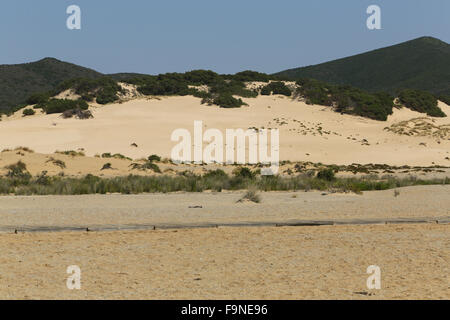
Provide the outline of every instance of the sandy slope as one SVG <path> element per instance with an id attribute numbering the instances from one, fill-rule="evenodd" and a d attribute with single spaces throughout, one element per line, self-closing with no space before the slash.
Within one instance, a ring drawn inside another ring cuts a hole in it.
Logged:
<path id="1" fill-rule="evenodd" d="M 230 228 L 165 231 L 105 232 L 100 233 L 0 234 L 0 299 L 264 299 L 450 299 L 449 256 L 450 236 L 449 225 L 426 224 L 421 225 L 332 226 L 318 227 L 250 228 Z M 78 265 L 81 269 L 81 290 L 67 290 L 66 285 L 66 268 L 70 265 Z M 370 264 L 381 267 L 381 290 L 368 290 L 366 269 Z"/>
<path id="2" fill-rule="evenodd" d="M 252 99 L 244 99 L 250 106 L 237 109 L 222 109 L 215 106 L 200 105 L 200 99 L 192 97 L 167 97 L 155 99 L 138 99 L 119 104 L 114 104 L 101 107 L 92 107 L 95 118 L 90 120 L 63 119 L 56 115 L 39 115 L 23 118 L 18 114 L 8 119 L 4 117 L 0 124 L 0 149 L 25 146 L 42 153 L 52 153 L 56 150 L 75 150 L 83 147 L 90 156 L 104 152 L 119 153 L 135 158 L 156 154 L 166 157 L 170 156 L 171 150 L 176 143 L 170 140 L 171 133 L 178 128 L 185 128 L 193 132 L 193 120 L 202 120 L 205 128 L 218 128 L 225 134 L 225 128 L 280 128 L 280 158 L 286 160 L 321 162 L 329 164 L 374 163 L 385 163 L 395 165 L 419 165 L 428 166 L 434 164 L 449 165 L 450 140 L 440 140 L 430 137 L 415 137 L 393 134 L 382 129 L 400 121 L 425 116 L 407 109 L 395 110 L 386 123 L 353 116 L 341 115 L 321 106 L 309 106 L 302 102 L 276 96 L 262 96 Z M 450 123 L 450 118 L 435 119 L 437 125 Z M 440 103 L 441 108 L 450 116 L 450 107 Z M 136 143 L 138 148 L 132 147 L 131 143 Z"/>

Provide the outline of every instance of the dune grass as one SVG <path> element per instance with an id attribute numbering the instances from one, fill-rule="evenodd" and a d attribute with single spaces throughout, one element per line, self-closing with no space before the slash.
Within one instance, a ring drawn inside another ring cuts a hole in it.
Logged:
<path id="1" fill-rule="evenodd" d="M 196 175 L 188 172 L 183 174 L 146 176 L 131 175 L 127 176 L 106 178 L 90 175 L 80 178 L 75 178 L 60 176 L 46 176 L 46 173 L 33 177 L 25 172 L 16 172 L 0 178 L 0 194 L 5 195 L 9 194 L 22 195 L 72 195 L 118 193 L 124 194 L 186 192 L 201 192 L 209 190 L 219 192 L 223 190 L 240 190 L 279 191 L 316 190 L 332 192 L 351 192 L 358 193 L 371 190 L 384 190 L 417 185 L 450 185 L 450 178 L 424 180 L 412 176 L 407 178 L 386 177 L 382 179 L 373 175 L 367 177 L 353 178 L 336 178 L 329 180 L 314 176 L 303 174 L 296 176 L 257 176 L 227 175 L 221 170 L 216 170 L 203 175 Z"/>

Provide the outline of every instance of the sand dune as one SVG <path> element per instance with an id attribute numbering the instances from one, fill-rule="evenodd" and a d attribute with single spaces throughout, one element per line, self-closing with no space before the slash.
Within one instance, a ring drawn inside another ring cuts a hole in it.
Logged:
<path id="1" fill-rule="evenodd" d="M 450 165 L 450 140 L 437 138 L 432 136 L 410 136 L 397 134 L 383 129 L 399 122 L 425 116 L 407 109 L 396 110 L 386 123 L 354 116 L 338 114 L 326 107 L 310 105 L 281 96 L 262 96 L 245 100 L 250 106 L 237 109 L 222 109 L 215 106 L 200 105 L 200 98 L 188 97 L 141 98 L 118 104 L 91 107 L 95 118 L 89 120 L 63 119 L 56 115 L 38 115 L 22 118 L 19 113 L 0 122 L 0 149 L 22 146 L 29 147 L 39 153 L 52 153 L 57 150 L 76 150 L 83 147 L 87 155 L 92 156 L 106 152 L 120 153 L 133 158 L 145 157 L 153 153 L 170 158 L 171 149 L 176 143 L 170 140 L 171 133 L 178 128 L 185 128 L 193 132 L 193 121 L 202 120 L 205 128 L 216 128 L 225 133 L 226 128 L 280 128 L 280 159 L 285 160 L 321 162 L 328 164 L 375 163 L 384 163 L 392 165 L 414 165 L 429 166 L 434 164 Z M 450 124 L 450 117 L 432 119 L 436 125 Z M 440 102 L 441 108 L 450 116 L 450 107 Z M 138 148 L 130 146 L 137 143 Z"/>

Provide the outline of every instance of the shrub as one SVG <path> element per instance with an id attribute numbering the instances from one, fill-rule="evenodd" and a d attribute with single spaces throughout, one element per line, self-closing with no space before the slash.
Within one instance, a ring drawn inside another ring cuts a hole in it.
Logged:
<path id="1" fill-rule="evenodd" d="M 82 152 L 78 152 L 73 150 L 68 150 L 70 151 L 55 151 L 55 153 L 60 154 L 67 155 L 73 157 L 80 156 L 84 156 L 86 155 Z"/>
<path id="2" fill-rule="evenodd" d="M 83 101 L 93 101 L 95 96 L 98 104 L 105 104 L 113 102 L 118 100 L 117 93 L 122 91 L 121 86 L 117 82 L 112 79 L 108 77 L 100 77 L 102 78 L 92 79 L 80 78 L 69 80 L 64 82 L 58 86 L 58 91 L 60 92 L 68 89 L 73 88 L 77 94 L 81 95 Z"/>
<path id="3" fill-rule="evenodd" d="M 257 193 L 256 189 L 249 189 L 239 201 L 238 199 L 238 202 L 242 202 L 246 200 L 256 203 L 260 203 L 261 202 L 261 198 L 259 194 Z"/>
<path id="4" fill-rule="evenodd" d="M 75 117 L 79 119 L 88 119 L 93 118 L 91 111 L 87 110 L 82 110 L 79 108 L 75 109 L 70 109 L 63 112 L 61 116 L 65 119 Z"/>
<path id="5" fill-rule="evenodd" d="M 248 82 L 254 81 L 267 82 L 273 78 L 273 76 L 270 76 L 266 74 L 249 70 L 239 72 L 234 75 L 230 76 L 228 76 L 229 78 L 234 80 Z"/>
<path id="6" fill-rule="evenodd" d="M 38 105 L 37 107 L 42 108 L 47 114 L 62 113 L 68 110 L 74 110 L 78 109 L 83 110 L 87 110 L 89 106 L 88 105 L 84 100 L 79 100 L 57 99 L 50 99 L 49 101 L 43 104 Z"/>
<path id="7" fill-rule="evenodd" d="M 102 166 L 101 170 L 107 170 L 112 169 L 112 167 L 111 163 L 106 163 Z"/>
<path id="8" fill-rule="evenodd" d="M 234 98 L 231 94 L 225 93 L 226 94 L 221 94 L 214 99 L 213 103 L 223 108 L 238 108 L 242 106 L 243 105 L 247 105 L 240 98 L 238 99 Z"/>
<path id="9" fill-rule="evenodd" d="M 31 116 L 35 114 L 35 110 L 28 108 L 26 109 L 24 109 L 23 112 L 23 116 Z"/>
<path id="10" fill-rule="evenodd" d="M 429 93 L 421 90 L 406 89 L 399 92 L 399 99 L 406 107 L 418 112 L 425 113 L 430 116 L 437 117 L 446 117 L 445 113 L 439 108 L 436 97 Z"/>
<path id="11" fill-rule="evenodd" d="M 157 155 L 154 154 L 148 157 L 148 161 L 152 162 L 155 161 L 159 162 L 161 161 L 161 157 Z"/>
<path id="12" fill-rule="evenodd" d="M 50 157 L 49 160 L 46 161 L 46 163 L 51 162 L 56 166 L 60 167 L 62 169 L 66 168 L 66 165 L 64 161 L 57 159 L 52 158 L 54 157 Z"/>
<path id="13" fill-rule="evenodd" d="M 335 172 L 331 169 L 327 168 L 329 169 L 324 169 L 319 171 L 317 174 L 317 178 L 320 179 L 328 181 L 332 181 L 335 180 Z"/>
<path id="14" fill-rule="evenodd" d="M 442 95 L 438 97 L 438 101 L 439 100 L 443 102 L 449 106 L 450 106 L 450 96 Z"/>
<path id="15" fill-rule="evenodd" d="M 143 164 L 135 163 L 133 163 L 129 166 L 133 169 L 141 170 L 143 171 L 147 170 L 151 170 L 156 173 L 161 173 L 159 166 L 150 161 L 148 161 Z"/>
<path id="16" fill-rule="evenodd" d="M 271 82 L 271 83 L 265 86 L 261 89 L 261 94 L 263 95 L 278 94 L 287 96 L 291 96 L 292 92 L 283 82 Z"/>
<path id="17" fill-rule="evenodd" d="M 31 95 L 31 96 L 27 98 L 26 103 L 29 105 L 39 104 L 47 102 L 50 99 L 51 95 L 49 92 L 46 92 L 42 93 L 35 93 Z"/>
<path id="18" fill-rule="evenodd" d="M 215 178 L 213 179 L 220 178 L 226 178 L 228 177 L 226 173 L 223 170 L 219 169 L 215 169 L 217 170 L 212 170 L 207 172 L 207 173 L 202 176 L 205 178 Z"/>
<path id="19" fill-rule="evenodd" d="M 14 184 L 26 184 L 30 181 L 31 177 L 31 175 L 27 170 L 26 164 L 21 161 L 18 161 L 17 163 L 6 166 L 5 168 L 8 169 L 6 176 L 13 179 L 14 180 Z"/>
<path id="20" fill-rule="evenodd" d="M 237 177 L 252 179 L 256 176 L 255 175 L 249 168 L 245 167 L 239 167 L 234 170 L 233 169 L 233 174 Z"/>
<path id="21" fill-rule="evenodd" d="M 387 120 L 388 115 L 392 114 L 393 104 L 393 97 L 386 93 L 370 93 L 360 89 L 346 85 L 333 85 L 313 79 L 302 79 L 297 81 L 298 88 L 297 94 L 305 97 L 307 104 L 315 104 L 329 106 L 335 106 L 337 112 L 352 114 L 383 121 Z"/>

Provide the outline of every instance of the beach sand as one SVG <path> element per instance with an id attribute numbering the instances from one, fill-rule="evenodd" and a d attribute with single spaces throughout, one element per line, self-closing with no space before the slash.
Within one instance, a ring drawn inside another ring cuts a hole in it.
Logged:
<path id="1" fill-rule="evenodd" d="M 312 227 L 191 229 L 182 230 L 80 233 L 0 234 L 0 298 L 5 299 L 288 299 L 449 299 L 450 225 L 422 224 L 415 225 L 330 226 Z M 68 290 L 66 286 L 66 267 L 77 264 L 81 269 L 81 290 Z M 381 290 L 369 290 L 366 285 L 367 277 L 366 270 L 369 265 L 378 265 L 381 270 Z"/>
<path id="2" fill-rule="evenodd" d="M 134 225 L 180 225 L 276 222 L 286 222 L 298 220 L 369 220 L 410 219 L 450 219 L 450 185 L 404 187 L 399 189 L 399 195 L 395 197 L 394 190 L 376 191 L 368 191 L 359 196 L 353 193 L 343 194 L 329 194 L 317 191 L 305 192 L 261 192 L 261 203 L 257 204 L 252 202 L 236 203 L 244 196 L 244 191 L 215 193 L 210 192 L 198 193 L 183 193 L 124 195 L 112 194 L 106 195 L 58 196 L 0 196 L 0 229 L 8 232 L 25 227 L 75 227 L 86 228 Z"/>

